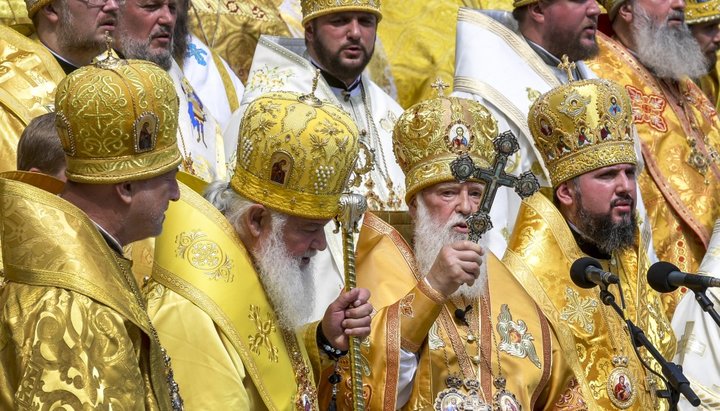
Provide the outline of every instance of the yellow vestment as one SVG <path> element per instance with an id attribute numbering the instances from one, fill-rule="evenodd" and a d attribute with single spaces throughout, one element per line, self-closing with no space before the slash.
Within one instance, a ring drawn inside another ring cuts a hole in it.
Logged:
<path id="1" fill-rule="evenodd" d="M 16 169 L 16 158 L 17 144 L 23 130 L 34 117 L 53 111 L 55 88 L 65 74 L 53 56 L 42 44 L 31 39 L 6 26 L 0 25 L 0 59 L 3 63 L 0 67 L 0 132 L 0 172 Z"/>
<path id="2" fill-rule="evenodd" d="M 304 349 L 294 334 L 282 331 L 248 253 L 226 218 L 201 196 L 185 185 L 180 184 L 181 200 L 169 206 L 162 235 L 156 238 L 153 278 L 148 287 L 148 310 L 162 342 L 171 356 L 176 379 L 183 389 L 186 410 L 232 409 L 267 410 L 294 410 L 306 394 L 316 405 L 313 374 Z"/>
<path id="3" fill-rule="evenodd" d="M 696 85 L 688 78 L 678 82 L 670 82 L 657 79 L 619 42 L 599 34 L 600 55 L 586 64 L 597 73 L 603 73 L 603 78 L 614 81 L 625 88 L 632 100 L 634 121 L 641 144 L 645 167 L 638 179 L 639 185 L 653 231 L 654 246 L 659 259 L 671 262 L 685 272 L 695 272 L 705 253 L 715 220 L 720 217 L 720 156 L 717 150 L 720 146 L 720 125 L 715 108 Z M 677 301 L 668 305 L 670 315 Z"/>
<path id="4" fill-rule="evenodd" d="M 75 410 L 99 409 L 166 410 L 171 409 L 164 359 L 160 346 L 153 340 L 150 321 L 139 302 L 139 291 L 132 279 L 129 262 L 113 251 L 93 223 L 81 210 L 53 194 L 20 182 L 0 178 L 0 215 L 6 283 L 0 291 L 0 409 L 42 409 L 60 407 Z"/>
<path id="5" fill-rule="evenodd" d="M 579 387 L 590 410 L 632 409 L 639 410 L 656 409 L 655 397 L 647 391 L 652 388 L 665 389 L 660 384 L 653 387 L 633 350 L 630 337 L 624 329 L 624 323 L 615 312 L 600 301 L 597 288 L 582 289 L 572 284 L 569 274 L 571 264 L 578 258 L 585 256 L 579 248 L 565 220 L 554 205 L 541 194 L 536 194 L 523 202 L 509 245 L 503 260 L 511 272 L 535 300 L 550 321 L 558 336 L 561 349 L 578 379 Z M 647 283 L 646 275 L 649 262 L 645 252 L 630 250 L 614 256 L 611 261 L 602 261 L 606 270 L 618 274 L 624 295 L 626 317 L 640 327 L 665 358 L 671 359 L 675 353 L 676 341 L 659 294 L 652 290 Z M 613 391 L 622 373 L 630 388 L 626 391 L 632 398 L 624 398 L 622 393 Z M 657 364 L 642 348 L 643 358 L 657 369 Z M 615 295 L 617 303 L 621 304 L 617 286 L 613 285 L 609 290 Z M 640 239 L 639 250 L 645 250 L 644 242 Z M 658 400 L 667 409 L 665 400 Z M 616 395 L 624 400 L 610 399 Z"/>
<path id="6" fill-rule="evenodd" d="M 453 320 L 454 307 L 422 280 L 416 269 L 412 252 L 398 232 L 373 214 L 366 212 L 356 250 L 356 272 L 358 286 L 370 289 L 372 306 L 379 311 L 373 318 L 370 337 L 362 344 L 364 393 L 368 410 L 396 410 L 397 386 L 401 350 L 419 354 L 419 362 L 410 399 L 402 409 L 415 410 L 432 408 L 439 393 L 446 388 L 445 380 L 451 372 L 463 378 L 473 375 L 472 357 L 477 355 L 478 342 L 483 353 L 492 353 L 493 374 L 483 365 L 479 382 L 490 404 L 498 390 L 493 387 L 493 377 L 498 377 L 497 347 L 505 341 L 513 340 L 500 352 L 503 376 L 509 381 L 506 390 L 515 395 L 524 409 L 553 409 L 562 394 L 573 397 L 568 388 L 572 375 L 564 360 L 556 339 L 545 318 L 522 288 L 509 274 L 502 263 L 492 255 L 488 257 L 492 313 L 484 310 L 479 322 L 481 330 L 478 339 L 472 343 L 466 341 L 467 329 Z M 338 365 L 344 380 L 338 385 L 337 404 L 339 410 L 350 409 L 351 400 L 348 358 L 342 358 Z M 319 359 L 318 349 L 309 349 L 315 337 L 307 333 L 306 344 L 320 381 L 327 380 L 333 369 L 318 370 Z M 321 406 L 326 406 L 330 394 L 330 386 L 320 388 Z M 533 355 L 519 354 L 518 346 L 531 341 Z M 503 322 L 503 326 L 497 329 L 501 312 L 508 313 L 515 323 Z M 524 331 L 514 327 L 521 319 L 527 327 Z M 477 314 L 478 306 L 476 300 L 473 308 Z M 489 338 L 490 332 L 495 333 L 494 339 Z M 492 325 L 486 320 L 492 316 Z M 476 313 L 471 316 L 478 322 Z"/>
<path id="7" fill-rule="evenodd" d="M 720 81 L 718 78 L 718 62 L 712 68 L 709 73 L 701 77 L 697 80 L 697 84 L 709 99 L 711 103 L 715 105 L 716 109 L 720 108 L 720 98 L 718 98 L 720 94 Z"/>

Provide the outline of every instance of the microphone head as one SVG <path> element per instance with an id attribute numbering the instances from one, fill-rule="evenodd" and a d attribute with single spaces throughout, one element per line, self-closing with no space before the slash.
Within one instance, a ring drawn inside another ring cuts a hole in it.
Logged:
<path id="1" fill-rule="evenodd" d="M 647 277 L 648 284 L 656 291 L 663 293 L 675 291 L 678 287 L 671 285 L 668 281 L 668 275 L 675 271 L 679 271 L 678 267 L 668 262 L 660 261 L 653 264 L 648 270 Z"/>
<path id="2" fill-rule="evenodd" d="M 573 263 L 570 269 L 570 275 L 574 284 L 581 288 L 585 288 L 587 289 L 595 287 L 597 284 L 587 279 L 586 269 L 591 266 L 602 270 L 602 266 L 596 259 L 589 257 L 581 257 Z"/>

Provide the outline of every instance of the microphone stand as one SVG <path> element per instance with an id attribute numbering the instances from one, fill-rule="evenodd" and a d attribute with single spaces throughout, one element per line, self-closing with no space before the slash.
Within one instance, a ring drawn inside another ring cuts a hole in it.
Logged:
<path id="1" fill-rule="evenodd" d="M 659 390 L 656 392 L 659 398 L 663 398 L 668 399 L 671 411 L 677 410 L 677 406 L 681 393 L 685 396 L 690 403 L 694 406 L 700 405 L 700 400 L 690 386 L 689 381 L 682 372 L 681 367 L 674 363 L 666 360 L 648 339 L 645 335 L 642 329 L 636 326 L 630 319 L 626 319 L 622 311 L 615 301 L 615 296 L 607 290 L 607 286 L 601 286 L 600 298 L 603 303 L 613 308 L 626 323 L 631 335 L 635 347 L 643 346 L 661 366 L 662 373 L 667 381 L 668 390 Z"/>
<path id="2" fill-rule="evenodd" d="M 713 307 L 714 305 L 712 301 L 707 297 L 706 292 L 706 287 L 702 287 L 697 289 L 693 288 L 689 288 L 694 292 L 695 299 L 699 304 L 704 312 L 708 313 L 718 326 L 720 327 L 720 316 L 717 312 Z"/>

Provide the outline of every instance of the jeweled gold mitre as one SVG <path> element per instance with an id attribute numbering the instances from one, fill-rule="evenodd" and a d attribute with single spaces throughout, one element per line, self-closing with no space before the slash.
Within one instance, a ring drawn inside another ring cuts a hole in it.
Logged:
<path id="1" fill-rule="evenodd" d="M 288 92 L 274 92 L 265 94 L 250 104 L 243 118 L 238 143 L 236 168 L 231 184 L 234 190 L 249 199 L 284 213 L 306 218 L 319 219 L 333 218 L 338 213 L 338 201 L 354 168 L 358 153 L 358 130 L 352 118 L 340 108 L 330 103 L 317 100 L 314 96 Z"/>
<path id="2" fill-rule="evenodd" d="M 720 21 L 720 0 L 686 0 L 685 16 L 685 20 L 688 25 L 711 22 L 716 22 Z"/>
<path id="3" fill-rule="evenodd" d="M 495 159 L 493 140 L 498 134 L 497 122 L 486 107 L 473 100 L 454 97 L 439 96 L 416 104 L 405 111 L 396 123 L 393 134 L 393 144 L 395 156 L 405 175 L 406 193 L 405 201 L 409 204 L 415 194 L 425 188 L 438 183 L 455 180 L 450 165 L 459 155 L 465 153 L 469 154 L 477 167 L 488 167 Z"/>
<path id="4" fill-rule="evenodd" d="M 378 23 L 382 17 L 380 9 L 381 4 L 381 0 L 301 0 L 301 6 L 303 18 L 301 23 L 304 25 L 311 20 L 320 16 L 338 12 L 355 11 L 368 12 L 377 16 Z"/>
<path id="5" fill-rule="evenodd" d="M 555 88 L 540 96 L 530 108 L 528 122 L 532 136 L 549 172 L 553 187 L 584 173 L 607 166 L 626 163 L 636 164 L 637 160 L 631 131 L 633 119 L 630 98 L 623 88 L 610 81 L 599 79 L 575 81 Z"/>
<path id="6" fill-rule="evenodd" d="M 172 80 L 164 70 L 152 62 L 137 60 L 119 60 L 112 58 L 93 65 L 82 67 L 64 78 L 58 86 L 55 98 L 57 116 L 56 125 L 67 159 L 67 176 L 69 180 L 84 183 L 107 184 L 152 178 L 167 172 L 178 166 L 181 156 L 176 143 L 178 119 L 178 98 Z"/>

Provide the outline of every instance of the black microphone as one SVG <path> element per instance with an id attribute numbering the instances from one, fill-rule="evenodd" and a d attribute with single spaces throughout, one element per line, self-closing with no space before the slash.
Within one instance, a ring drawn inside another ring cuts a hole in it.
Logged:
<path id="1" fill-rule="evenodd" d="M 649 269 L 647 275 L 647 280 L 650 286 L 655 290 L 662 293 L 675 291 L 678 287 L 683 286 L 691 290 L 704 290 L 709 287 L 720 287 L 720 279 L 708 276 L 694 274 L 690 274 L 679 271 L 678 267 L 668 262 L 660 261 L 653 264 Z"/>
<path id="2" fill-rule="evenodd" d="M 572 265 L 570 271 L 570 275 L 572 280 L 578 287 L 587 289 L 592 288 L 598 285 L 619 284 L 619 278 L 613 274 L 602 270 L 602 266 L 596 259 L 589 257 L 583 257 L 576 260 Z"/>
<path id="3" fill-rule="evenodd" d="M 466 318 L 467 313 L 469 313 L 472 309 L 472 305 L 468 305 L 464 310 L 460 308 L 457 308 L 454 313 L 455 318 L 459 320 L 465 324 L 465 325 L 469 326 L 469 324 Z"/>

